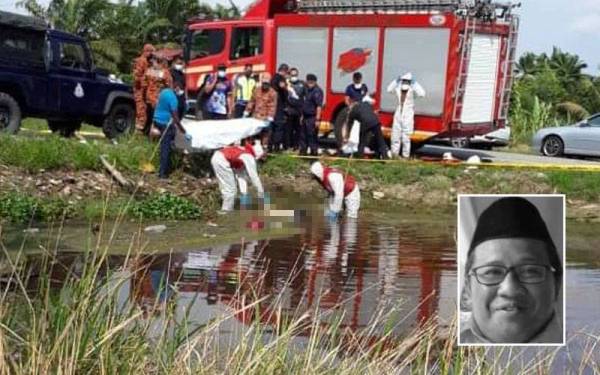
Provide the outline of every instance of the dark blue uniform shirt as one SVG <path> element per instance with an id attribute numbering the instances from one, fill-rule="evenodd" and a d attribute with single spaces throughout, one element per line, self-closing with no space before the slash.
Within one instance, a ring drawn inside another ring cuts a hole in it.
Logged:
<path id="1" fill-rule="evenodd" d="M 323 100 L 324 96 L 323 92 L 321 88 L 317 86 L 310 88 L 306 86 L 305 96 L 303 106 L 303 114 L 306 116 L 316 116 L 317 107 L 323 107 Z"/>

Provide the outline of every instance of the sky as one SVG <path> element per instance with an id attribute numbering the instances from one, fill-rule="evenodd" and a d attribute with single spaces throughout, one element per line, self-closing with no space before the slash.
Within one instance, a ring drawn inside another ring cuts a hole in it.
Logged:
<path id="1" fill-rule="evenodd" d="M 595 75 L 600 74 L 600 0 L 521 0 L 521 7 L 516 11 L 521 17 L 521 23 L 518 47 L 518 54 L 529 51 L 537 53 L 550 53 L 554 45 L 567 52 L 576 54 L 588 64 L 587 72 Z M 24 12 L 23 8 L 18 10 L 15 5 L 17 1 L 13 0 L 0 0 L 0 9 L 10 11 Z M 250 4 L 253 0 L 233 0 L 237 5 L 242 8 Z M 228 4 L 227 0 L 206 0 L 210 4 L 219 3 L 224 5 Z M 40 0 L 41 3 L 47 4 L 50 0 Z"/>

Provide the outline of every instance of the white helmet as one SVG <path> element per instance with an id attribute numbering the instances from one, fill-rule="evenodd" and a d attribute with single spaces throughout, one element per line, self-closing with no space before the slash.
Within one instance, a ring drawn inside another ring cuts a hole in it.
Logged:
<path id="1" fill-rule="evenodd" d="M 264 156 L 265 153 L 261 143 L 259 140 L 256 140 L 253 146 L 252 147 L 254 151 L 254 155 L 257 160 Z"/>
<path id="2" fill-rule="evenodd" d="M 320 179 L 323 179 L 323 171 L 324 169 L 322 163 L 318 161 L 317 161 L 313 163 L 312 164 L 310 168 L 311 172 L 311 173 Z"/>

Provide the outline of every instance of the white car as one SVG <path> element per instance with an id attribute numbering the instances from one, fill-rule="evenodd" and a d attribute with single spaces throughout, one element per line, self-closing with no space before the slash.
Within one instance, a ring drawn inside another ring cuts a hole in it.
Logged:
<path id="1" fill-rule="evenodd" d="M 600 156 L 600 112 L 585 120 L 569 126 L 552 127 L 540 129 L 533 137 L 532 142 L 532 146 L 534 150 L 548 156 L 574 155 L 587 156 Z"/>

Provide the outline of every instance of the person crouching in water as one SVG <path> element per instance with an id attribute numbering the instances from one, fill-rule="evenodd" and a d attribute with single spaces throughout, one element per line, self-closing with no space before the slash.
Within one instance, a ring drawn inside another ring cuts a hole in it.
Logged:
<path id="1" fill-rule="evenodd" d="M 326 215 L 333 219 L 338 217 L 342 209 L 343 203 L 345 203 L 347 217 L 352 218 L 357 218 L 360 205 L 360 191 L 354 177 L 337 169 L 324 166 L 322 163 L 317 161 L 312 164 L 310 169 L 312 174 L 316 177 L 323 187 L 329 194 L 329 200 L 328 209 Z"/>
<path id="2" fill-rule="evenodd" d="M 211 164 L 217 179 L 223 200 L 221 211 L 218 213 L 222 214 L 233 211 L 237 192 L 237 183 L 239 185 L 241 196 L 241 203 L 245 204 L 249 203 L 249 198 L 247 190 L 247 178 L 257 190 L 258 197 L 264 199 L 264 189 L 258 174 L 256 161 L 264 156 L 264 151 L 260 141 L 256 140 L 253 146 L 249 142 L 242 146 L 228 146 L 216 151 L 211 158 Z"/>

